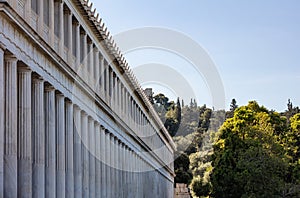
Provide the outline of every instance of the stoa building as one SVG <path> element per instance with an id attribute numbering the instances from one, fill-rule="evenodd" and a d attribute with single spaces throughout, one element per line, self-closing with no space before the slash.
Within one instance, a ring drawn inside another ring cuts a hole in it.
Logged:
<path id="1" fill-rule="evenodd" d="M 172 197 L 174 177 L 173 162 L 175 145 L 140 86 L 103 23 L 88 1 L 80 0 L 0 0 L 0 197 L 104 197 L 160 197 Z"/>

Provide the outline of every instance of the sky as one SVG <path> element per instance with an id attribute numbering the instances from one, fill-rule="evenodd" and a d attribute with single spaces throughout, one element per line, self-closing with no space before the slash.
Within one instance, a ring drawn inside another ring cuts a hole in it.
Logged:
<path id="1" fill-rule="evenodd" d="M 116 36 L 126 31 L 138 28 L 153 27 L 166 28 L 180 33 L 187 36 L 201 46 L 213 61 L 222 82 L 225 94 L 224 103 L 227 110 L 233 97 L 237 100 L 238 105 L 244 105 L 251 100 L 255 100 L 265 107 L 279 111 L 285 111 L 288 98 L 292 101 L 295 106 L 300 106 L 300 93 L 299 89 L 300 79 L 300 0 L 253 0 L 249 1 L 241 0 L 226 0 L 222 1 L 210 0 L 192 0 L 186 1 L 172 0 L 153 0 L 149 1 L 133 0 L 126 1 L 116 0 L 93 0 L 94 5 L 111 33 Z M 206 104 L 211 107 L 213 106 L 213 96 L 204 75 L 195 75 L 190 63 L 177 54 L 163 50 L 143 48 L 143 49 L 124 52 L 127 61 L 132 68 L 136 68 L 137 76 L 143 87 L 154 86 L 154 92 L 164 92 L 172 99 L 176 98 L 178 93 L 173 86 L 156 80 L 144 82 L 141 75 L 143 70 L 138 70 L 138 66 L 144 65 L 151 66 L 167 65 L 178 73 L 193 87 L 198 104 Z M 187 101 L 190 96 L 179 96 Z M 145 39 L 151 39 L 151 35 Z"/>

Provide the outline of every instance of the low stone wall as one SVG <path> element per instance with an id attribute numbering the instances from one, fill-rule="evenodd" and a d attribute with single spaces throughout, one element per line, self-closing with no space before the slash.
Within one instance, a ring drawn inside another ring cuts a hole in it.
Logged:
<path id="1" fill-rule="evenodd" d="M 177 182 L 176 187 L 174 190 L 174 198 L 191 198 L 190 192 L 188 186 L 187 188 L 187 184 L 178 183 Z"/>

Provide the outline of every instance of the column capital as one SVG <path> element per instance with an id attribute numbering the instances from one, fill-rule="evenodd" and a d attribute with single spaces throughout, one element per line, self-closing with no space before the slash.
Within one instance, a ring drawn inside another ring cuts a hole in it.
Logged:
<path id="1" fill-rule="evenodd" d="M 93 45 L 93 41 L 89 38 L 88 40 L 87 38 L 87 44 L 89 45 Z"/>
<path id="2" fill-rule="evenodd" d="M 74 110 L 81 111 L 80 107 L 78 105 L 74 104 L 74 108 L 73 106 Z"/>
<path id="3" fill-rule="evenodd" d="M 99 57 L 102 62 L 104 59 L 104 55 L 103 57 L 102 53 L 99 53 Z"/>
<path id="4" fill-rule="evenodd" d="M 87 116 L 88 114 L 86 112 L 82 110 L 81 113 L 82 111 L 82 116 Z"/>
<path id="5" fill-rule="evenodd" d="M 72 105 L 73 104 L 71 99 L 67 98 L 65 98 L 66 105 L 67 104 L 71 104 Z"/>
<path id="6" fill-rule="evenodd" d="M 65 98 L 65 96 L 63 95 L 64 94 L 58 91 L 56 91 L 56 96 L 59 98 Z"/>
<path id="7" fill-rule="evenodd" d="M 95 121 L 95 127 L 99 127 L 100 128 L 101 127 L 99 122 Z"/>
<path id="8" fill-rule="evenodd" d="M 75 26 L 79 26 L 80 22 L 79 24 L 78 20 L 74 19 L 73 21 L 72 19 L 72 24 L 77 25 Z"/>
<path id="9" fill-rule="evenodd" d="M 45 91 L 51 92 L 49 91 L 55 91 L 55 87 L 50 84 L 51 83 L 46 83 L 45 86 Z"/>
<path id="10" fill-rule="evenodd" d="M 34 78 L 32 78 L 33 80 L 34 81 L 44 81 L 44 80 L 41 76 L 36 73 L 33 73 L 32 77 Z"/>
<path id="11" fill-rule="evenodd" d="M 70 9 L 65 6 L 64 5 L 63 11 L 64 9 L 64 13 L 65 13 L 72 16 L 72 13 Z"/>
<path id="12" fill-rule="evenodd" d="M 12 54 L 8 54 L 4 56 L 4 61 L 9 62 L 16 62 L 18 60 L 16 56 Z"/>
<path id="13" fill-rule="evenodd" d="M 89 123 L 90 121 L 94 121 L 93 117 L 89 115 L 88 118 Z"/>
<path id="14" fill-rule="evenodd" d="M 30 67 L 26 66 L 28 65 L 22 64 L 17 67 L 19 68 L 17 68 L 19 73 L 25 73 L 29 72 L 32 73 L 32 69 L 31 71 Z"/>
<path id="15" fill-rule="evenodd" d="M 108 129 L 104 129 L 104 130 L 106 134 L 110 135 L 110 133 Z"/>
<path id="16" fill-rule="evenodd" d="M 99 50 L 95 45 L 93 49 L 96 54 L 97 52 L 98 54 Z"/>
<path id="17" fill-rule="evenodd" d="M 84 36 L 87 36 L 87 34 L 85 30 L 84 29 L 80 29 L 80 34 Z"/>

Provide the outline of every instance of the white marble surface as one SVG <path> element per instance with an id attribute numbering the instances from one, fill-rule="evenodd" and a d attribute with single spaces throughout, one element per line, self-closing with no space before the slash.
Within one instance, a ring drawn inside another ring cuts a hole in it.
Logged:
<path id="1" fill-rule="evenodd" d="M 18 4 L 16 0 L 10 0 L 8 5 L 1 2 L 0 23 L 0 197 L 85 197 L 172 197 L 174 172 L 171 165 L 167 168 L 161 168 L 173 158 L 174 146 L 172 141 L 160 129 L 160 124 L 147 105 L 140 93 L 134 92 L 136 85 L 127 70 L 123 68 L 107 42 L 100 44 L 99 35 L 104 35 L 93 26 L 94 21 L 90 21 L 90 12 L 88 7 L 85 15 L 75 10 L 83 9 L 81 0 L 75 1 L 66 0 L 54 2 L 50 0 L 49 13 L 49 27 L 45 26 L 43 18 L 43 2 L 38 4 L 38 9 L 42 16 L 32 12 L 30 1 L 24 1 L 25 4 Z M 64 43 L 65 36 L 63 29 L 68 26 L 68 43 Z M 154 153 L 150 151 L 158 145 L 162 146 L 162 150 Z M 139 134 L 148 135 L 153 135 L 153 138 L 142 139 Z M 56 27 L 59 34 L 53 33 Z M 74 55 L 72 50 L 74 46 L 76 50 Z M 84 60 L 80 64 L 80 56 Z M 68 7 L 69 12 L 63 11 Z M 75 46 L 72 38 L 75 37 Z M 55 43 L 59 44 L 56 50 Z M 64 13 L 67 18 L 63 19 Z"/>

